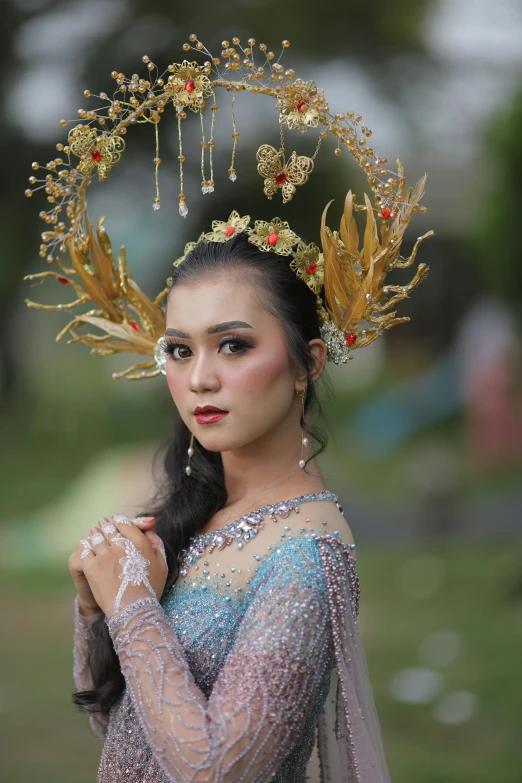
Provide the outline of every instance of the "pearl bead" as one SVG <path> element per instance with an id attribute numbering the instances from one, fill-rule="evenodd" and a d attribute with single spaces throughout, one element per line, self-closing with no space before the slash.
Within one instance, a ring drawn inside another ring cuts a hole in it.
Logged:
<path id="1" fill-rule="evenodd" d="M 303 438 L 302 442 L 305 447 L 308 446 L 309 440 L 308 442 L 308 438 L 304 437 L 306 438 Z"/>
<path id="2" fill-rule="evenodd" d="M 191 468 L 188 464 L 185 468 L 185 471 L 186 475 L 190 475 L 191 473 Z"/>
<path id="3" fill-rule="evenodd" d="M 299 466 L 300 468 L 304 468 L 305 466 L 305 460 L 301 459 L 299 462 Z"/>
<path id="4" fill-rule="evenodd" d="M 194 449 L 191 447 L 189 447 L 187 451 L 187 453 L 190 457 L 191 456 L 194 454 Z"/>

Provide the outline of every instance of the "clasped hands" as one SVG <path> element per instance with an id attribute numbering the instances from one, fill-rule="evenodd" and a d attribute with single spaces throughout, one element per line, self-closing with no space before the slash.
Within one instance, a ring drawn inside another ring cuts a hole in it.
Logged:
<path id="1" fill-rule="evenodd" d="M 92 529 L 89 537 L 80 541 L 75 551 L 69 558 L 69 568 L 82 603 L 92 611 L 102 611 L 108 619 L 139 598 L 154 596 L 159 600 L 163 592 L 168 573 L 168 569 L 162 540 L 154 531 L 154 517 L 142 517 L 135 520 L 119 515 L 113 515 L 110 522 L 107 518 L 100 519 L 100 526 Z"/>

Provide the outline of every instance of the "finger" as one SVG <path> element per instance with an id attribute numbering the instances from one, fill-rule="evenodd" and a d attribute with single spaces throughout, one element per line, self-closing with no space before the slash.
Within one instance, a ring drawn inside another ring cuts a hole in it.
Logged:
<path id="1" fill-rule="evenodd" d="M 93 527 L 91 530 L 89 537 L 91 543 L 91 547 L 94 554 L 98 554 L 102 548 L 109 546 L 109 544 L 105 537 L 99 528 Z"/>
<path id="2" fill-rule="evenodd" d="M 166 564 L 167 561 L 164 544 L 161 538 L 152 530 L 145 531 L 145 536 L 147 537 L 151 544 L 157 556 L 162 558 Z"/>
<path id="3" fill-rule="evenodd" d="M 136 527 L 133 521 L 120 521 L 121 515 L 119 514 L 113 514 L 111 518 L 118 531 L 124 538 L 128 538 L 133 543 L 135 547 L 147 557 L 153 554 L 152 545 L 145 535 L 145 532 Z"/>
<path id="4" fill-rule="evenodd" d="M 81 547 L 82 545 L 82 550 L 80 553 L 80 558 L 83 559 L 87 556 L 92 554 L 92 552 L 91 543 L 89 539 L 84 539 L 80 540 L 80 542 Z"/>
<path id="5" fill-rule="evenodd" d="M 112 536 L 118 533 L 117 529 L 114 524 L 105 518 L 102 518 L 99 520 L 101 531 L 105 537 L 110 545 L 112 541 Z"/>
<path id="6" fill-rule="evenodd" d="M 121 514 L 113 514 L 111 520 L 119 533 L 126 538 L 130 539 L 134 544 L 138 544 L 143 541 L 144 535 L 144 531 L 140 530 L 134 523 L 134 520 L 124 516 Z"/>
<path id="7" fill-rule="evenodd" d="M 118 522 L 129 525 L 134 525 L 143 530 L 145 529 L 149 529 L 154 526 L 155 521 L 155 517 L 149 516 L 132 518 L 122 514 L 113 514 L 111 518 L 115 523 Z"/>
<path id="8" fill-rule="evenodd" d="M 146 530 L 145 535 L 148 539 L 150 541 L 151 545 L 155 552 L 161 552 L 166 559 L 165 551 L 165 547 L 162 540 L 154 530 Z"/>
<path id="9" fill-rule="evenodd" d="M 167 560 L 165 548 L 163 541 L 158 535 L 157 537 L 156 535 L 158 544 L 157 547 L 158 551 L 161 557 L 165 564 L 166 566 L 167 564 Z"/>
<path id="10" fill-rule="evenodd" d="M 146 530 L 144 531 L 143 532 L 146 537 L 150 542 L 154 550 L 157 548 L 156 535 L 153 530 Z"/>
<path id="11" fill-rule="evenodd" d="M 155 517 L 151 516 L 144 516 L 135 518 L 135 524 L 141 529 L 149 529 L 153 527 L 155 523 Z"/>

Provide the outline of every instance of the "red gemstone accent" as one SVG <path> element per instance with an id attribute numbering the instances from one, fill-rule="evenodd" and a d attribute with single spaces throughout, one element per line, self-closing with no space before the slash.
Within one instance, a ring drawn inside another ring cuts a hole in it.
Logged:
<path id="1" fill-rule="evenodd" d="M 281 186 L 282 185 L 286 182 L 287 178 L 287 174 L 283 171 L 279 171 L 275 176 L 275 180 L 277 184 Z"/>
<path id="2" fill-rule="evenodd" d="M 137 323 L 133 321 L 129 321 L 129 325 L 135 332 L 140 331 L 140 327 Z"/>
<path id="3" fill-rule="evenodd" d="M 93 161 L 96 163 L 100 162 L 101 158 L 101 153 L 99 149 L 95 148 L 94 148 L 91 153 Z"/>
<path id="4" fill-rule="evenodd" d="M 297 103 L 296 105 L 297 111 L 301 113 L 307 110 L 308 106 L 308 102 L 303 99 L 300 99 Z"/>
<path id="5" fill-rule="evenodd" d="M 193 80 L 192 79 L 188 79 L 185 84 L 185 89 L 188 93 L 192 93 L 193 92 L 195 88 L 195 84 Z"/>
<path id="6" fill-rule="evenodd" d="M 316 272 L 317 268 L 317 263 L 313 262 L 306 266 L 305 270 L 307 274 L 313 274 Z"/>
<path id="7" fill-rule="evenodd" d="M 65 277 L 61 276 L 58 276 L 57 279 L 60 283 L 64 285 L 68 285 L 69 284 L 69 280 Z"/>
<path id="8" fill-rule="evenodd" d="M 230 226 L 225 229 L 225 236 L 230 237 L 235 233 L 235 228 L 232 226 Z"/>
<path id="9" fill-rule="evenodd" d="M 278 239 L 278 234 L 276 233 L 271 233 L 268 237 L 267 241 L 268 245 L 273 246 L 277 243 Z"/>
<path id="10" fill-rule="evenodd" d="M 355 333 L 351 333 L 347 335 L 346 339 L 346 343 L 349 345 L 353 345 L 355 342 L 357 338 L 357 334 Z"/>
<path id="11" fill-rule="evenodd" d="M 391 216 L 391 210 L 388 208 L 384 208 L 381 213 L 384 218 L 387 219 Z"/>

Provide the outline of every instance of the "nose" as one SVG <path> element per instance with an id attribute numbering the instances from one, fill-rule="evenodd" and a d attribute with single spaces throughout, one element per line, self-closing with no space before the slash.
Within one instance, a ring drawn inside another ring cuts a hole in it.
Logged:
<path id="1" fill-rule="evenodd" d="M 210 391 L 215 392 L 219 390 L 220 386 L 220 382 L 211 358 L 205 356 L 205 352 L 200 352 L 192 364 L 189 382 L 190 390 L 199 394 L 206 391 Z"/>

